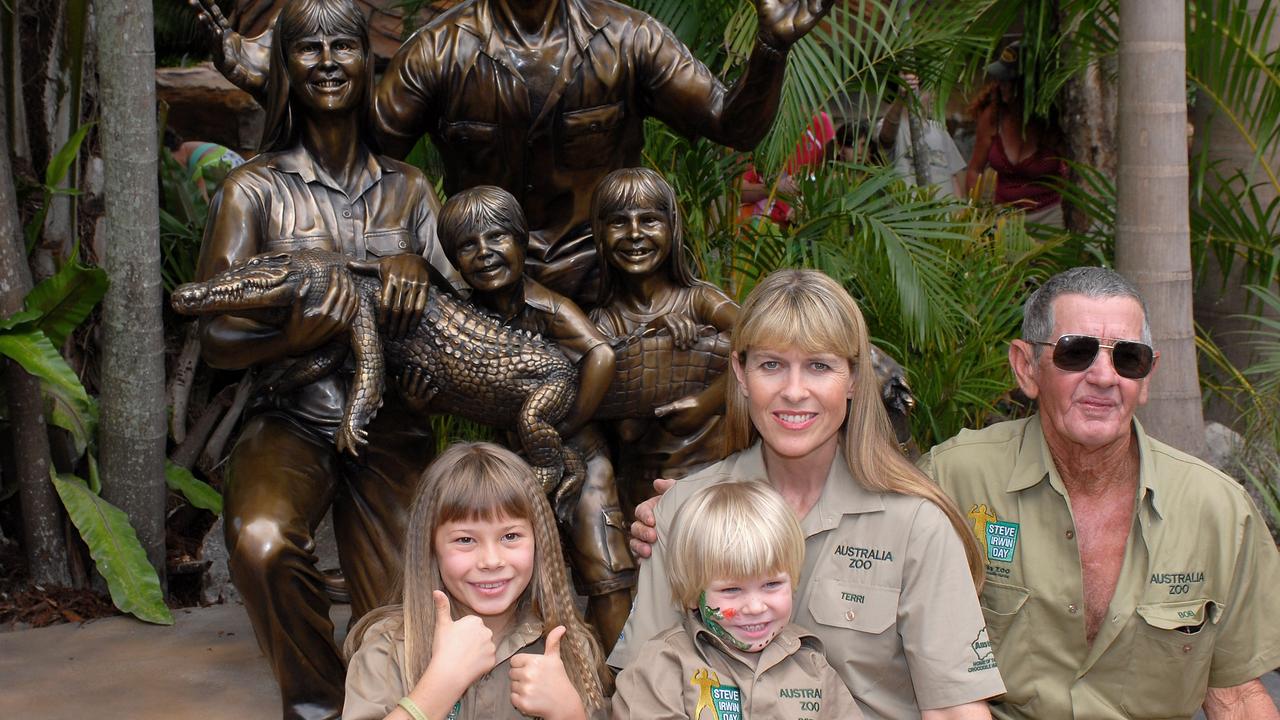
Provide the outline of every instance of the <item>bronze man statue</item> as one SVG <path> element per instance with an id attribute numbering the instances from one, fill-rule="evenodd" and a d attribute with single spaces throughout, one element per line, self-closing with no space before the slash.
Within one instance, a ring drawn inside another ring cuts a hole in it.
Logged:
<path id="1" fill-rule="evenodd" d="M 443 156 L 447 194 L 480 184 L 497 185 L 512 193 L 525 211 L 531 229 L 528 268 L 534 279 L 588 307 L 595 302 L 598 264 L 590 233 L 589 200 L 597 182 L 613 169 L 640 165 L 644 117 L 655 116 L 689 137 L 703 136 L 744 151 L 753 148 L 771 127 L 779 104 L 787 53 L 830 9 L 831 0 L 754 0 L 759 20 L 757 39 L 742 75 L 728 89 L 666 28 L 646 14 L 610 0 L 470 0 L 415 33 L 394 56 L 376 91 L 374 106 L 376 128 L 384 150 L 402 158 L 422 135 L 429 134 Z M 223 74 L 256 95 L 261 47 L 236 35 L 218 13 L 206 9 L 201 16 L 217 33 Z M 207 7 L 210 0 L 190 0 Z"/>
<path id="2" fill-rule="evenodd" d="M 332 438 L 342 418 L 345 389 L 341 378 L 330 375 L 280 398 L 258 398 L 231 454 L 225 496 L 226 539 L 232 575 L 280 686 L 284 718 L 334 718 L 342 712 L 344 665 L 334 644 L 328 597 L 315 564 L 313 530 L 332 504 L 340 560 L 357 617 L 380 602 L 400 564 L 405 513 L 433 446 L 421 423 L 407 421 L 404 408 L 391 396 L 369 430 L 370 442 L 360 462 L 338 456 Z M 415 324 L 425 303 L 430 267 L 453 282 L 461 282 L 438 248 L 434 227 L 438 203 L 430 184 L 418 169 L 373 153 L 366 115 L 372 88 L 366 20 L 349 0 L 289 0 L 277 20 L 266 89 L 267 118 L 261 155 L 231 173 L 212 203 L 197 272 L 200 281 L 260 252 L 315 248 L 378 263 L 382 280 L 380 318 L 391 334 Z M 359 302 L 349 275 L 333 274 L 322 303 L 290 314 L 280 327 L 226 314 L 202 319 L 203 357 L 215 367 L 265 366 L 263 373 L 327 343 L 348 326 Z"/>

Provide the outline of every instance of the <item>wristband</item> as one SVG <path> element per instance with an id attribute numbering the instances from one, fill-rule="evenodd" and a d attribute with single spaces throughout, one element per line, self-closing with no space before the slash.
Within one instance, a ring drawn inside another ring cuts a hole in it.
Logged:
<path id="1" fill-rule="evenodd" d="M 406 696 L 400 699 L 397 704 L 400 708 L 404 709 L 414 720 L 428 720 L 427 716 L 416 704 L 410 697 Z"/>

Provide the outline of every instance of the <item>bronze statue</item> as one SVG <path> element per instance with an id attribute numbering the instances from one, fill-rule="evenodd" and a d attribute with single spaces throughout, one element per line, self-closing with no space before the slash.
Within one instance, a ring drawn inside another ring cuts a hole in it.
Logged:
<path id="1" fill-rule="evenodd" d="M 831 0 L 754 0 L 759 21 L 756 43 L 741 75 L 728 89 L 666 28 L 646 14 L 610 0 L 470 0 L 414 34 L 394 56 L 376 91 L 373 112 L 382 148 L 401 158 L 423 134 L 429 134 L 444 159 L 447 194 L 485 183 L 511 191 L 525 211 L 531 229 L 528 271 L 536 280 L 586 306 L 595 301 L 599 267 L 591 239 L 588 201 L 596 184 L 611 170 L 640 164 L 644 117 L 655 116 L 689 137 L 703 136 L 744 151 L 753 148 L 772 125 L 779 102 L 788 49 L 817 23 L 830 8 Z M 201 15 L 217 36 L 224 75 L 253 94 L 259 95 L 261 47 L 246 43 L 210 10 Z"/>
<path id="2" fill-rule="evenodd" d="M 281 689 L 285 718 L 337 718 L 342 708 L 344 666 L 334 642 L 323 579 L 315 566 L 313 530 L 332 504 L 341 562 L 356 618 L 381 602 L 400 566 L 405 513 L 433 444 L 421 422 L 411 422 L 404 404 L 391 397 L 369 430 L 371 441 L 358 464 L 335 453 L 332 436 L 341 425 L 346 394 L 341 376 L 328 376 L 281 397 L 257 397 L 229 459 L 224 511 L 230 570 Z M 438 203 L 429 182 L 417 169 L 374 153 L 366 117 L 372 86 L 365 19 L 348 0 L 290 0 L 277 20 L 266 89 L 267 121 L 261 155 L 230 173 L 212 204 L 196 275 L 203 281 L 261 252 L 320 249 L 377 264 L 383 281 L 378 315 L 391 335 L 415 324 L 424 307 L 432 273 L 461 284 L 436 244 L 434 225 Z M 349 275 L 334 272 L 319 303 L 287 314 L 280 325 L 261 322 L 250 314 L 202 317 L 203 357 L 216 367 L 278 366 L 325 345 L 349 327 L 360 302 Z"/>
<path id="3" fill-rule="evenodd" d="M 577 395 L 577 373 L 559 348 L 533 333 L 508 326 L 453 296 L 430 287 L 422 318 L 400 337 L 382 337 L 374 318 L 380 290 L 377 280 L 350 272 L 359 263 L 337 253 L 310 249 L 287 253 L 267 253 L 235 265 L 207 281 L 184 284 L 173 293 L 173 308 L 187 314 L 254 312 L 257 317 L 270 322 L 267 312 L 275 309 L 277 318 L 310 310 L 325 302 L 330 283 L 339 277 L 356 286 L 358 305 L 345 333 L 297 359 L 266 387 L 268 393 L 281 396 L 329 376 L 342 365 L 350 349 L 356 364 L 335 441 L 338 450 L 357 455 L 369 442 L 366 428 L 383 404 L 386 377 L 407 378 L 415 397 L 432 410 L 515 431 L 537 478 L 564 520 L 583 474 L 580 457 L 564 447 L 556 425 L 567 417 Z"/>

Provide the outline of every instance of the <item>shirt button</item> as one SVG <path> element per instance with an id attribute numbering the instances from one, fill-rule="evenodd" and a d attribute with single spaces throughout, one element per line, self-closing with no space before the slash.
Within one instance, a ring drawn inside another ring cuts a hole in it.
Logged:
<path id="1" fill-rule="evenodd" d="M 856 618 L 856 614 L 854 610 L 850 610 L 846 612 L 845 616 L 848 621 L 852 621 Z"/>
<path id="2" fill-rule="evenodd" d="M 1075 604 L 1068 604 L 1068 612 L 1071 614 L 1075 614 L 1079 611 Z"/>
<path id="3" fill-rule="evenodd" d="M 349 210 L 344 210 L 343 213 L 343 217 L 346 218 L 350 218 L 351 216 L 351 211 Z"/>
<path id="4" fill-rule="evenodd" d="M 408 245 L 406 241 L 402 240 L 398 242 L 398 247 L 402 249 L 407 249 Z"/>
<path id="5" fill-rule="evenodd" d="M 531 193 L 534 191 L 534 185 L 532 184 L 527 184 L 525 187 L 526 192 Z"/>
<path id="6" fill-rule="evenodd" d="M 1184 644 L 1182 647 L 1182 651 L 1185 653 L 1189 653 L 1192 649 L 1192 645 L 1188 644 Z"/>
<path id="7" fill-rule="evenodd" d="M 1073 530 L 1069 530 L 1065 532 L 1065 537 L 1069 540 L 1073 539 L 1075 534 Z"/>

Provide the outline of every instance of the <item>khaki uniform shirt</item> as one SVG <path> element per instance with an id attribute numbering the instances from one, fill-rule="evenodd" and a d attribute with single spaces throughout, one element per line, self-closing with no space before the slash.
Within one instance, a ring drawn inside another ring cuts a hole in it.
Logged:
<path id="1" fill-rule="evenodd" d="M 721 720 L 858 720 L 863 717 L 844 683 L 827 662 L 819 638 L 796 625 L 787 625 L 760 653 L 747 653 L 729 646 L 709 632 L 693 611 L 685 613 L 681 624 L 671 628 L 642 645 L 636 661 L 618 676 L 611 720 L 701 720 L 706 717 Z"/>
<path id="2" fill-rule="evenodd" d="M 970 518 L 988 560 L 982 602 L 992 644 L 1008 687 L 1007 696 L 992 711 L 1000 718 L 1191 718 L 1203 701 L 1207 687 L 1229 687 L 1252 680 L 1280 664 L 1280 557 L 1261 517 L 1239 484 L 1202 462 L 1148 437 L 1135 420 L 1140 459 L 1137 505 L 1116 591 L 1092 647 L 1085 642 L 1085 613 L 1079 555 L 1070 505 L 1036 417 L 1003 423 L 978 431 L 966 431 L 930 451 L 921 461 Z"/>
<path id="3" fill-rule="evenodd" d="M 345 701 L 342 720 L 381 720 L 396 707 L 399 700 L 409 694 L 420 678 L 406 677 L 405 643 L 401 616 L 393 616 L 374 623 L 366 631 L 360 648 L 352 657 L 347 668 Z M 515 709 L 511 702 L 510 659 L 518 653 L 541 654 L 545 648 L 541 622 L 529 613 L 517 619 L 511 631 L 497 643 L 496 666 L 470 687 L 444 720 L 521 720 L 527 717 Z M 603 711 L 591 715 L 596 720 L 600 720 L 605 716 Z"/>
<path id="4" fill-rule="evenodd" d="M 828 659 L 868 718 L 919 718 L 921 708 L 934 709 L 974 702 L 1002 693 L 1004 688 L 990 652 L 984 647 L 986 632 L 961 542 L 943 512 L 924 498 L 865 490 L 853 480 L 841 454 L 837 453 L 820 498 L 800 524 L 806 537 L 805 567 L 797 589 L 792 619 L 821 638 Z M 767 478 L 760 443 L 680 481 L 664 495 L 655 510 L 659 537 L 651 558 L 641 563 L 639 590 L 631 614 L 608 663 L 623 668 L 633 663 L 640 644 L 681 619 L 666 576 L 665 545 L 676 509 L 696 490 L 716 482 Z"/>

